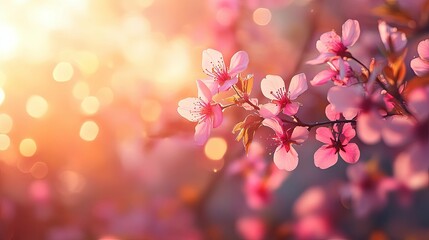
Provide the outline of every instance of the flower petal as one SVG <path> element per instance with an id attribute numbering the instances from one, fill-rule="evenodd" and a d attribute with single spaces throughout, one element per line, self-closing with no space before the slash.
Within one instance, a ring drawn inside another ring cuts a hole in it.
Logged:
<path id="1" fill-rule="evenodd" d="M 271 100 L 278 99 L 272 94 L 274 94 L 281 89 L 283 89 L 284 92 L 285 90 L 285 85 L 284 81 L 280 76 L 274 75 L 267 75 L 261 82 L 261 90 L 262 92 L 265 97 Z"/>
<path id="2" fill-rule="evenodd" d="M 233 55 L 231 59 L 229 71 L 228 72 L 230 76 L 233 76 L 243 71 L 247 68 L 249 62 L 249 58 L 247 52 L 243 51 L 239 51 Z"/>
<path id="3" fill-rule="evenodd" d="M 196 125 L 195 130 L 194 141 L 195 139 L 196 144 L 201 145 L 205 144 L 209 138 L 212 126 L 212 123 L 210 118 L 207 118 L 203 121 L 201 121 Z"/>
<path id="4" fill-rule="evenodd" d="M 412 130 L 414 125 L 410 118 L 403 116 L 393 116 L 386 118 L 386 123 L 383 129 L 382 130 L 382 135 L 383 139 L 386 144 L 387 145 L 392 147 L 401 145 L 405 143 L 409 140 L 412 134 Z"/>
<path id="5" fill-rule="evenodd" d="M 328 92 L 327 97 L 328 101 L 332 104 L 335 110 L 335 111 L 342 112 L 340 113 L 350 110 L 357 109 L 362 100 L 363 94 L 363 90 L 361 86 L 359 85 L 354 85 L 352 86 L 346 87 L 336 86 L 332 87 Z"/>
<path id="6" fill-rule="evenodd" d="M 292 77 L 291 82 L 290 82 L 288 91 L 289 93 L 289 99 L 292 100 L 296 99 L 296 98 L 308 89 L 307 80 L 306 81 L 306 76 L 303 72 Z"/>
<path id="7" fill-rule="evenodd" d="M 360 140 L 367 144 L 374 144 L 380 141 L 381 137 L 381 130 L 384 124 L 384 122 L 381 118 L 381 116 L 377 115 L 374 111 L 370 111 L 368 112 L 363 112 L 358 116 L 357 121 L 357 127 L 356 125 L 358 135 Z"/>
<path id="8" fill-rule="evenodd" d="M 261 117 L 266 118 L 271 118 L 277 116 L 280 111 L 281 110 L 279 105 L 272 103 L 265 103 L 267 104 L 263 104 L 259 105 L 260 109 L 259 111 L 258 111 Z M 253 111 L 253 106 L 252 109 Z"/>
<path id="9" fill-rule="evenodd" d="M 212 106 L 212 112 L 213 124 L 213 128 L 216 128 L 220 126 L 223 120 L 223 116 L 222 109 L 219 104 L 217 104 Z"/>
<path id="10" fill-rule="evenodd" d="M 335 148 L 331 147 L 328 145 L 323 145 L 315 152 L 314 157 L 314 162 L 315 166 L 320 168 L 322 169 L 326 169 L 332 166 L 337 162 L 338 158 L 338 154 L 335 153 Z"/>
<path id="11" fill-rule="evenodd" d="M 234 77 L 230 79 L 225 81 L 219 88 L 219 92 L 221 92 L 226 91 L 232 87 L 230 86 L 232 86 L 238 82 L 238 78 L 236 77 Z"/>
<path id="12" fill-rule="evenodd" d="M 307 140 L 309 133 L 308 129 L 306 127 L 302 127 L 299 126 L 295 127 L 293 131 L 291 136 L 291 140 L 296 142 L 297 144 L 301 144 L 306 140 Z"/>
<path id="13" fill-rule="evenodd" d="M 427 39 L 422 41 L 421 41 L 418 45 L 417 49 L 418 53 L 421 58 L 426 60 L 429 61 L 429 39 Z"/>
<path id="14" fill-rule="evenodd" d="M 334 106 L 333 108 L 332 104 L 328 104 L 325 109 L 325 114 L 329 120 L 334 121 L 340 119 L 340 115 L 341 116 L 339 112 L 335 111 Z"/>
<path id="15" fill-rule="evenodd" d="M 342 134 L 343 137 L 342 142 L 343 145 L 347 144 L 351 139 L 355 137 L 356 133 L 351 124 L 352 123 L 347 123 L 343 125 Z"/>
<path id="16" fill-rule="evenodd" d="M 337 75 L 337 72 L 332 70 L 324 70 L 320 72 L 309 82 L 314 86 L 319 86 L 324 84 L 332 79 L 333 77 Z"/>
<path id="17" fill-rule="evenodd" d="M 335 56 L 335 53 L 329 52 L 322 52 L 319 56 L 314 59 L 307 61 L 306 64 L 315 65 L 323 64 L 323 63 L 327 62 L 330 58 Z"/>
<path id="18" fill-rule="evenodd" d="M 360 155 L 360 151 L 356 143 L 348 143 L 344 148 L 345 151 L 340 150 L 340 155 L 343 159 L 345 162 L 350 163 L 352 164 L 357 162 L 359 159 Z"/>
<path id="19" fill-rule="evenodd" d="M 356 20 L 348 19 L 342 26 L 342 41 L 345 47 L 353 46 L 358 39 L 360 35 L 360 29 L 359 22 Z"/>
<path id="20" fill-rule="evenodd" d="M 262 125 L 263 125 L 272 129 L 275 131 L 276 135 L 281 136 L 283 135 L 283 131 L 282 124 L 278 118 L 274 117 L 275 118 L 267 118 L 262 121 Z"/>
<path id="21" fill-rule="evenodd" d="M 417 119 L 421 122 L 426 121 L 429 116 L 429 86 L 426 87 L 418 88 L 417 88 L 410 92 L 408 96 L 408 105 L 410 109 Z"/>
<path id="22" fill-rule="evenodd" d="M 202 66 L 203 70 L 207 75 L 212 76 L 213 68 L 215 68 L 226 69 L 222 54 L 218 51 L 213 49 L 207 49 L 203 51 L 202 56 Z"/>
<path id="23" fill-rule="evenodd" d="M 421 77 L 425 76 L 429 74 L 429 61 L 424 60 L 420 58 L 414 58 L 413 60 L 412 58 L 410 65 L 416 75 Z"/>
<path id="24" fill-rule="evenodd" d="M 331 139 L 334 139 L 331 129 L 330 129 L 326 127 L 320 127 L 316 129 L 316 134 L 315 138 L 319 141 L 323 143 L 330 144 L 331 144 Z"/>
<path id="25" fill-rule="evenodd" d="M 200 114 L 197 114 L 196 111 L 195 106 L 199 106 L 201 103 L 201 99 L 197 98 L 187 98 L 179 101 L 177 110 L 180 115 L 188 120 L 192 122 L 197 122 L 199 119 Z"/>
<path id="26" fill-rule="evenodd" d="M 289 116 L 297 115 L 295 114 L 298 112 L 299 108 L 299 104 L 296 102 L 293 102 L 286 104 L 283 109 L 283 113 Z"/>
<path id="27" fill-rule="evenodd" d="M 205 103 L 207 103 L 211 101 L 212 99 L 212 94 L 209 88 L 207 87 L 203 81 L 199 80 L 197 80 L 198 97 Z"/>
<path id="28" fill-rule="evenodd" d="M 290 146 L 290 151 L 288 152 L 285 147 L 286 146 L 281 145 L 279 146 L 278 146 L 274 154 L 274 162 L 279 169 L 284 169 L 288 171 L 292 171 L 293 170 L 297 167 L 298 163 L 298 155 L 294 148 Z"/>

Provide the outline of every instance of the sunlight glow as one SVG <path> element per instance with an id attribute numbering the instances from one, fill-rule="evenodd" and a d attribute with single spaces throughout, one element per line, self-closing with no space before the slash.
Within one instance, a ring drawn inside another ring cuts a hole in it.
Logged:
<path id="1" fill-rule="evenodd" d="M 34 118 L 40 118 L 42 117 L 47 113 L 48 109 L 48 103 L 43 97 L 36 95 L 32 95 L 27 101 L 26 106 L 26 110 L 29 115 Z"/>
<path id="2" fill-rule="evenodd" d="M 80 132 L 80 136 L 83 140 L 87 141 L 91 141 L 95 140 L 99 132 L 99 128 L 96 122 L 92 121 L 86 121 L 81 125 Z"/>
<path id="3" fill-rule="evenodd" d="M 35 154 L 37 150 L 37 146 L 35 141 L 34 140 L 30 138 L 26 138 L 21 141 L 19 146 L 19 150 L 22 156 L 26 157 L 30 157 L 34 155 Z"/>
<path id="4" fill-rule="evenodd" d="M 209 159 L 217 161 L 217 160 L 221 160 L 224 156 L 227 150 L 227 143 L 225 140 L 225 139 L 217 137 L 213 137 L 209 139 L 204 148 L 204 151 L 206 155 Z"/>
<path id="5" fill-rule="evenodd" d="M 60 82 L 66 82 L 70 80 L 73 76 L 74 72 L 73 68 L 71 64 L 67 62 L 59 62 L 55 67 L 53 71 L 53 77 L 55 81 Z"/>

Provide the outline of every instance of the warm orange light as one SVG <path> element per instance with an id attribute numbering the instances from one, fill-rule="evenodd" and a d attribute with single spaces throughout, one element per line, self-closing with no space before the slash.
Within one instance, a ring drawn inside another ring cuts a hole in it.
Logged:
<path id="1" fill-rule="evenodd" d="M 257 8 L 253 13 L 253 18 L 254 22 L 258 25 L 263 26 L 267 25 L 271 21 L 272 15 L 270 10 L 266 8 Z"/>
<path id="2" fill-rule="evenodd" d="M 87 51 L 80 51 L 75 54 L 74 58 L 79 68 L 79 69 L 83 74 L 88 75 L 92 74 L 96 72 L 99 66 L 99 61 L 97 55 L 91 52 Z"/>
<path id="3" fill-rule="evenodd" d="M 31 167 L 30 172 L 34 178 L 41 179 L 45 177 L 48 173 L 48 167 L 46 163 L 44 162 L 37 162 Z"/>
<path id="4" fill-rule="evenodd" d="M 26 138 L 21 141 L 19 146 L 19 150 L 22 156 L 26 157 L 30 157 L 34 155 L 35 154 L 37 150 L 37 146 L 35 141 L 34 140 L 30 138 Z"/>
<path id="5" fill-rule="evenodd" d="M 84 98 L 82 102 L 81 103 L 81 108 L 84 114 L 91 115 L 95 114 L 99 110 L 100 104 L 99 99 L 93 96 L 89 96 L 85 98 Z"/>
<path id="6" fill-rule="evenodd" d="M 80 132 L 80 136 L 83 140 L 87 141 L 91 141 L 95 140 L 99 132 L 99 128 L 96 122 L 92 121 L 86 121 L 81 125 Z"/>
<path id="7" fill-rule="evenodd" d="M 32 95 L 27 101 L 26 106 L 26 110 L 29 115 L 34 118 L 40 118 L 44 116 L 48 110 L 48 103 L 43 97 L 36 95 Z"/>
<path id="8" fill-rule="evenodd" d="M 160 116 L 162 111 L 162 107 L 160 103 L 159 102 L 155 100 L 147 99 L 148 100 L 144 100 L 141 105 L 140 113 L 143 120 L 149 122 L 154 122 L 158 120 Z"/>
<path id="9" fill-rule="evenodd" d="M 227 143 L 225 140 L 225 139 L 217 137 L 211 137 L 207 142 L 205 146 L 204 151 L 207 157 L 212 160 L 221 160 L 224 156 L 227 150 Z"/>
<path id="10" fill-rule="evenodd" d="M 80 100 L 85 98 L 85 97 L 89 96 L 90 92 L 90 89 L 88 83 L 84 81 L 79 81 L 75 83 L 73 87 L 72 93 L 75 98 Z"/>
<path id="11" fill-rule="evenodd" d="M 70 80 L 73 76 L 74 72 L 74 70 L 71 64 L 67 62 L 59 62 L 55 67 L 53 71 L 53 77 L 55 81 L 60 82 L 66 82 Z"/>
<path id="12" fill-rule="evenodd" d="M 11 130 L 13 125 L 13 121 L 11 117 L 7 114 L 5 113 L 1 113 L 0 116 L 0 133 L 9 133 Z"/>
<path id="13" fill-rule="evenodd" d="M 8 149 L 10 145 L 10 139 L 8 135 L 4 134 L 0 134 L 0 151 L 4 151 Z"/>

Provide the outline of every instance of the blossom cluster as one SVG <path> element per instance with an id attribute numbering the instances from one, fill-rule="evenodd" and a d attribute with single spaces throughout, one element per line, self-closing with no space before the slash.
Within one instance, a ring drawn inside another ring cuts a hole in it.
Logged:
<path id="1" fill-rule="evenodd" d="M 350 19 L 342 25 L 341 36 L 334 30 L 322 34 L 316 45 L 320 55 L 306 63 L 310 65 L 325 65 L 326 69 L 315 75 L 310 81 L 304 73 L 295 74 L 290 81 L 287 90 L 285 80 L 279 75 L 268 75 L 260 81 L 260 88 L 265 100 L 251 96 L 254 78 L 251 74 L 244 74 L 249 62 L 249 55 L 242 50 L 233 55 L 228 68 L 221 53 L 213 49 L 202 51 L 202 68 L 208 78 L 197 81 L 198 97 L 182 99 L 179 103 L 178 112 L 182 117 L 197 123 L 195 130 L 195 142 L 201 145 L 206 142 L 212 129 L 221 126 L 225 110 L 231 107 L 242 107 L 250 113 L 234 127 L 233 132 L 238 134 L 236 140 L 242 140 L 247 151 L 258 128 L 265 127 L 271 129 L 275 135 L 272 140 L 276 143 L 273 160 L 277 168 L 292 171 L 298 166 L 299 155 L 294 146 L 304 144 L 309 137 L 310 131 L 315 129 L 315 139 L 323 144 L 314 152 L 314 165 L 322 169 L 333 167 L 340 157 L 347 163 L 353 164 L 359 161 L 360 149 L 354 138 L 359 138 L 358 142 L 366 144 L 376 144 L 383 140 L 386 145 L 392 147 L 401 147 L 402 151 L 395 160 L 402 163 L 400 178 L 409 185 L 413 185 L 410 181 L 429 168 L 429 162 L 426 157 L 429 153 L 429 88 L 423 84 L 409 85 L 410 79 L 406 79 L 406 70 L 409 65 L 417 77 L 415 81 L 429 74 L 429 38 L 420 42 L 417 49 L 418 56 L 409 63 L 404 61 L 407 50 L 407 37 L 404 33 L 382 21 L 378 23 L 379 34 L 384 47 L 384 59 L 370 59 L 367 65 L 353 55 L 351 49 L 358 41 L 361 33 L 359 21 Z M 328 103 L 325 112 L 328 121 L 320 121 L 313 123 L 307 123 L 298 116 L 300 108 L 304 106 L 296 100 L 308 90 L 308 82 L 314 87 L 327 84 L 332 84 L 326 95 Z M 218 96 L 226 96 L 220 101 Z"/>

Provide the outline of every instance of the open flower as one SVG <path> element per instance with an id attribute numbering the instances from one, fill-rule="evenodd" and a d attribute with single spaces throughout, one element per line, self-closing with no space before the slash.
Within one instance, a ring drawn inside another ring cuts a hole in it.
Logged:
<path id="1" fill-rule="evenodd" d="M 286 128 L 281 121 L 277 118 L 269 118 L 263 120 L 262 124 L 274 130 L 276 137 L 274 138 L 279 144 L 276 149 L 274 153 L 274 162 L 279 169 L 284 169 L 288 171 L 294 170 L 297 166 L 298 162 L 298 154 L 294 148 L 293 148 L 292 144 L 302 144 L 308 137 L 309 131 L 304 127 L 292 127 Z"/>
<path id="2" fill-rule="evenodd" d="M 197 80 L 198 94 L 198 98 L 187 98 L 179 101 L 178 113 L 183 117 L 190 121 L 194 122 L 198 122 L 195 128 L 195 133 L 194 138 L 197 144 L 203 145 L 207 140 L 210 135 L 211 128 L 217 128 L 221 124 L 223 119 L 222 110 L 219 104 L 212 103 L 212 94 L 209 89 L 201 80 Z"/>
<path id="3" fill-rule="evenodd" d="M 248 54 L 244 51 L 240 51 L 234 54 L 231 59 L 229 68 L 226 67 L 222 54 L 218 51 L 213 49 L 208 49 L 203 51 L 202 58 L 202 66 L 204 73 L 205 73 L 212 78 L 204 81 L 208 86 L 212 92 L 212 93 L 216 93 L 220 91 L 225 91 L 231 88 L 238 80 L 238 74 L 246 69 L 249 61 Z"/>
<path id="4" fill-rule="evenodd" d="M 321 35 L 320 40 L 317 41 L 316 46 L 317 50 L 319 51 L 320 55 L 316 58 L 307 62 L 307 64 L 315 65 L 324 63 L 328 61 L 337 56 L 342 57 L 347 57 L 351 54 L 347 51 L 349 47 L 353 46 L 359 37 L 360 33 L 360 29 L 359 22 L 356 20 L 348 19 L 342 26 L 342 38 L 333 30 L 325 33 Z"/>
<path id="5" fill-rule="evenodd" d="M 294 100 L 300 95 L 308 89 L 307 82 L 305 74 L 301 73 L 294 76 L 291 80 L 288 90 L 286 92 L 284 80 L 280 76 L 272 75 L 267 75 L 261 82 L 261 90 L 264 96 L 271 100 L 275 104 L 268 104 L 264 105 L 265 108 L 269 108 L 272 110 L 267 112 L 275 112 L 276 116 L 282 109 L 284 114 L 291 116 L 295 115 L 298 111 L 299 107 L 299 102 L 291 102 Z"/>
<path id="6" fill-rule="evenodd" d="M 347 123 L 343 125 L 335 125 L 332 129 L 325 127 L 319 127 L 316 131 L 316 139 L 321 142 L 326 143 L 323 145 L 315 152 L 314 157 L 314 161 L 316 166 L 322 169 L 328 168 L 332 166 L 337 162 L 338 158 L 338 153 L 343 159 L 343 160 L 349 163 L 353 163 L 357 162 L 360 156 L 360 151 L 357 145 L 349 142 L 356 134 L 350 123 Z"/>
<path id="7" fill-rule="evenodd" d="M 385 21 L 379 21 L 378 27 L 381 39 L 384 45 L 386 50 L 390 52 L 397 52 L 395 53 L 402 51 L 405 47 L 407 43 L 407 39 L 405 33 L 398 31 L 397 32 L 397 28 L 389 26 Z"/>
<path id="8" fill-rule="evenodd" d="M 328 62 L 330 69 L 319 72 L 310 82 L 313 86 L 317 86 L 322 85 L 331 80 L 335 85 L 344 86 L 349 86 L 353 84 L 358 82 L 352 69 L 348 63 L 342 59 L 335 59 L 331 62 Z"/>
<path id="9" fill-rule="evenodd" d="M 420 42 L 417 49 L 419 56 L 419 58 L 414 58 L 411 62 L 411 67 L 417 76 L 423 77 L 429 74 L 429 38 L 425 40 Z"/>

